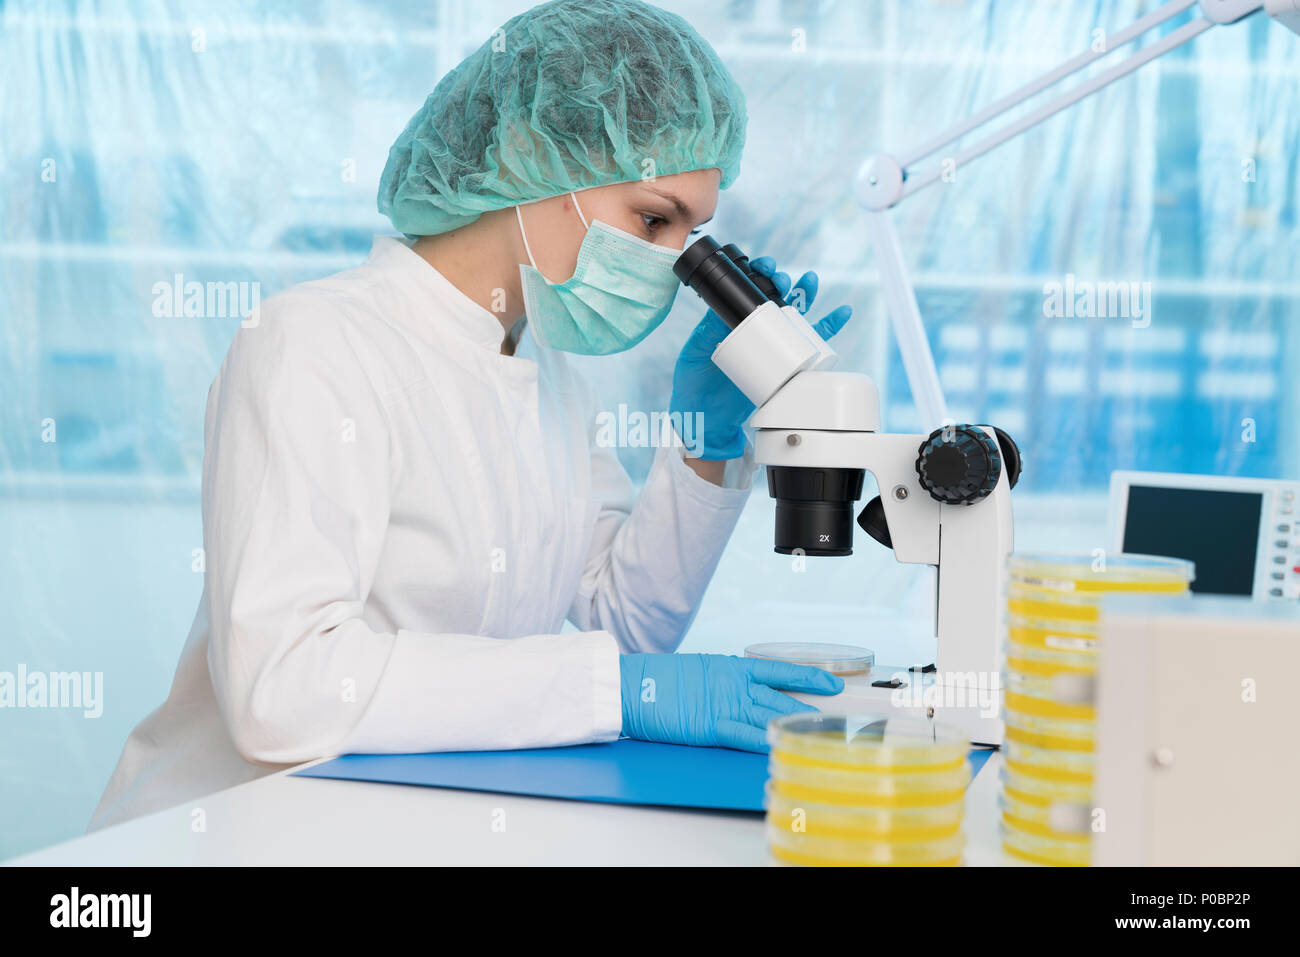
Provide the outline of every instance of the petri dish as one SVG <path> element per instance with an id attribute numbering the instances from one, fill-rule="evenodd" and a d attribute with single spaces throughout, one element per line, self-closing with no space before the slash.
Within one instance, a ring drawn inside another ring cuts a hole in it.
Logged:
<path id="1" fill-rule="evenodd" d="M 1008 560 L 1008 575 L 1011 582 L 1053 591 L 1082 594 L 1121 591 L 1160 593 L 1175 593 L 1187 591 L 1195 576 L 1193 562 L 1161 556 L 1121 553 L 1106 555 L 1102 564 L 1093 554 L 1041 552 L 1013 554 Z"/>
<path id="2" fill-rule="evenodd" d="M 766 659 L 816 667 L 840 676 L 864 675 L 869 673 L 874 663 L 874 654 L 870 649 L 840 644 L 801 642 L 771 642 L 748 646 L 744 653 L 745 657 Z"/>
<path id="3" fill-rule="evenodd" d="M 801 830 L 816 837 L 902 842 L 920 842 L 951 837 L 960 831 L 964 810 L 964 802 L 960 800 L 935 807 L 899 807 L 885 808 L 839 805 L 799 799 L 784 793 L 769 780 L 765 793 L 765 806 L 769 824 L 794 831 Z"/>
<path id="4" fill-rule="evenodd" d="M 1018 774 L 1035 776 L 1041 779 L 1054 780 L 1069 784 L 1092 785 L 1095 773 L 1095 755 L 1090 751 L 1072 751 L 1050 748 L 1041 748 L 1009 737 L 1004 743 L 1003 749 L 1004 759 L 1008 767 Z"/>
<path id="5" fill-rule="evenodd" d="M 1099 592 L 1082 593 L 1067 591 L 1058 591 L 1013 580 L 1006 585 L 1007 608 L 1009 615 L 1043 620 L 1055 631 L 1096 636 L 1103 594 Z"/>
<path id="6" fill-rule="evenodd" d="M 1033 698 L 1041 698 L 1066 705 L 1090 705 L 1096 698 L 1093 677 L 1086 672 L 1060 671 L 1044 673 L 1033 662 L 1025 662 L 1028 668 L 1020 668 L 1011 663 L 1018 659 L 1008 658 L 1003 676 L 1002 686 L 1011 693 Z"/>
<path id="7" fill-rule="evenodd" d="M 780 717 L 769 723 L 766 737 L 773 751 L 787 762 L 815 768 L 880 771 L 884 772 L 942 770 L 963 767 L 970 744 L 960 731 L 945 724 L 920 718 L 879 714 L 837 715 L 800 713 Z"/>
<path id="8" fill-rule="evenodd" d="M 1072 866 L 1085 867 L 1090 865 L 1091 855 L 1090 841 L 1065 840 L 1038 835 L 1009 824 L 1004 819 L 1002 823 L 1003 849 L 1009 854 L 1024 861 L 1049 866 Z"/>
<path id="9" fill-rule="evenodd" d="M 792 831 L 789 827 L 769 821 L 766 828 L 770 854 L 781 863 L 808 866 L 958 866 L 961 862 L 966 837 L 960 832 L 948 837 L 927 841 L 848 840 L 841 838 L 830 838 Z"/>
<path id="10" fill-rule="evenodd" d="M 1028 616 L 1009 610 L 1007 617 L 1007 635 L 1009 644 L 1032 649 L 1041 654 L 1044 660 L 1095 664 L 1095 656 L 1099 650 L 1098 629 L 1096 622 Z"/>
<path id="11" fill-rule="evenodd" d="M 1056 679 L 1042 679 L 1041 683 L 1023 680 L 1017 673 L 1007 672 L 1004 677 L 1004 703 L 1007 714 L 1015 713 L 1023 717 L 1041 718 L 1066 721 L 1095 721 L 1096 712 L 1089 678 L 1080 679 L 1070 676 L 1064 681 Z"/>
<path id="12" fill-rule="evenodd" d="M 790 761 L 788 755 L 774 750 L 769 759 L 770 782 L 774 793 L 794 801 L 811 801 L 845 807 L 880 808 L 935 807 L 961 803 L 969 777 L 969 768 L 964 759 L 952 768 L 917 772 L 875 772 L 867 770 L 811 766 Z"/>
<path id="13" fill-rule="evenodd" d="M 1078 805 L 1093 806 L 1094 789 L 1092 782 L 1071 781 L 1063 780 L 1059 775 L 1043 774 L 1040 769 L 1021 766 L 1012 766 L 1009 761 L 1001 770 L 1002 795 L 1025 803 L 1045 805 L 1055 802 L 1064 802 Z"/>
<path id="14" fill-rule="evenodd" d="M 1096 737 L 1096 719 L 1058 717 L 1027 713 L 1012 705 L 1019 704 L 1019 697 L 1012 695 L 1004 710 L 1005 738 L 1040 748 L 1092 753 L 1095 749 Z"/>
<path id="15" fill-rule="evenodd" d="M 1005 665 L 1027 675 L 1051 676 L 1072 674 L 1088 676 L 1097 674 L 1098 659 L 1096 651 L 1078 652 L 1052 650 L 1038 645 L 1024 644 L 1010 637 L 1005 645 Z"/>
<path id="16" fill-rule="evenodd" d="M 1028 833 L 1063 841 L 1085 842 L 1090 840 L 1092 813 L 1088 805 L 1074 802 L 1056 801 L 1041 803 L 1022 801 L 1010 795 L 1003 795 L 1000 799 L 1003 823 Z"/>

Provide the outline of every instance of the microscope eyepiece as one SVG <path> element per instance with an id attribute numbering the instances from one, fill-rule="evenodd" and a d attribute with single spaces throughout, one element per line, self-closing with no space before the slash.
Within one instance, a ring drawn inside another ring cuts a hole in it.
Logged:
<path id="1" fill-rule="evenodd" d="M 705 235 L 685 249 L 672 268 L 678 279 L 693 290 L 733 329 L 758 308 L 768 301 L 768 296 L 760 290 L 746 273 L 711 236 Z"/>
<path id="2" fill-rule="evenodd" d="M 788 305 L 772 279 L 753 269 L 748 256 L 735 244 L 729 244 L 723 247 L 723 251 L 745 274 L 764 295 L 771 301 L 782 307 Z"/>

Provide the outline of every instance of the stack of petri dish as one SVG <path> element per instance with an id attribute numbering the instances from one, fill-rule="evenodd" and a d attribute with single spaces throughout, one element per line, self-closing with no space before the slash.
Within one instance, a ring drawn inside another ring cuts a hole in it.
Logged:
<path id="1" fill-rule="evenodd" d="M 768 727 L 770 777 L 766 786 L 766 828 L 771 855 L 782 864 L 813 866 L 948 866 L 960 864 L 965 844 L 962 829 L 965 788 L 970 778 L 966 757 L 970 743 L 954 729 L 923 719 L 877 715 L 851 716 L 800 713 L 776 719 Z"/>
<path id="2" fill-rule="evenodd" d="M 1009 559 L 1007 587 L 1007 628 L 1003 677 L 1005 734 L 1001 803 L 1003 849 L 1010 855 L 1030 863 L 1059 866 L 1088 866 L 1091 855 L 1096 729 L 1094 686 L 1099 648 L 1101 603 L 1106 594 L 1119 592 L 1188 593 L 1195 567 L 1188 561 L 1154 556 L 1120 554 L 1105 557 L 1088 555 L 1018 554 Z"/>

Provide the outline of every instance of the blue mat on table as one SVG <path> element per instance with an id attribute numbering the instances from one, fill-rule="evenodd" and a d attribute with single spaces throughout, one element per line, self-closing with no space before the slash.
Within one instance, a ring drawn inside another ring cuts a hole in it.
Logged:
<path id="1" fill-rule="evenodd" d="M 724 749 L 687 747 L 623 739 L 614 742 L 532 750 L 384 755 L 346 755 L 291 774 L 297 776 L 430 786 L 609 803 L 689 807 L 762 812 L 768 755 Z M 991 752 L 973 750 L 968 755 L 973 777 L 978 773 Z"/>

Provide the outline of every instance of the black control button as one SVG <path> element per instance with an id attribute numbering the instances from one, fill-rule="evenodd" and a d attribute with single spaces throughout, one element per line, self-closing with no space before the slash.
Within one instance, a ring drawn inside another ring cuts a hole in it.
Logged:
<path id="1" fill-rule="evenodd" d="M 1003 470 L 1003 457 L 997 442 L 980 428 L 972 425 L 956 425 L 934 430 L 920 447 L 915 466 L 921 485 L 935 500 L 945 504 L 971 505 L 987 497 L 995 488 Z"/>

